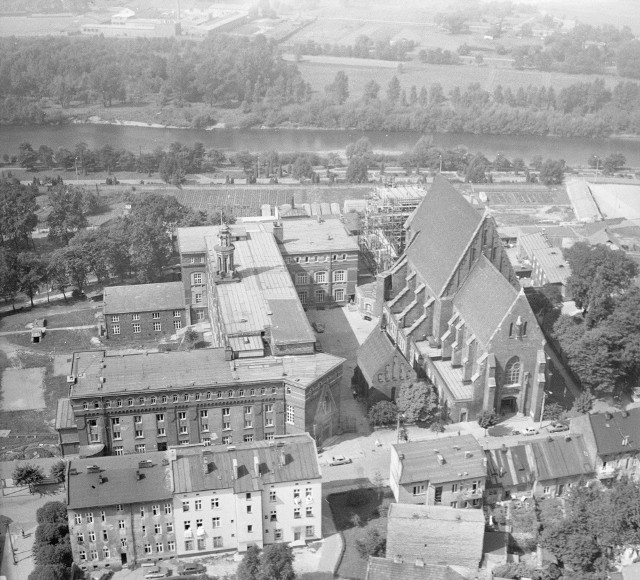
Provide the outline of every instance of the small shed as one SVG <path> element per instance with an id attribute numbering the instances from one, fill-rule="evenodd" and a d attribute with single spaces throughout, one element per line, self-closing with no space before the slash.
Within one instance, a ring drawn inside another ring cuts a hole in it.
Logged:
<path id="1" fill-rule="evenodd" d="M 37 343 L 41 342 L 41 341 L 44 336 L 46 329 L 46 323 L 47 323 L 46 319 L 35 319 L 32 326 L 31 333 L 31 339 L 32 343 Z"/>

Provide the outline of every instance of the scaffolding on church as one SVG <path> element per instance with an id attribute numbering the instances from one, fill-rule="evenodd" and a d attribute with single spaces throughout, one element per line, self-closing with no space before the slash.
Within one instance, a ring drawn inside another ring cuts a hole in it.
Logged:
<path id="1" fill-rule="evenodd" d="M 405 231 L 403 227 L 407 219 L 416 208 L 422 200 L 426 193 L 425 189 L 419 186 L 405 186 L 391 187 L 377 186 L 368 197 L 359 242 L 362 257 L 366 265 L 374 274 L 389 269 L 404 250 L 405 244 Z"/>

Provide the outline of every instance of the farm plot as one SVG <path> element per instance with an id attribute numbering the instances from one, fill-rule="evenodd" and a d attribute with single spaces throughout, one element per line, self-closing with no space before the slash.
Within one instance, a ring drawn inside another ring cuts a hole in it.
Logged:
<path id="1" fill-rule="evenodd" d="M 526 205 L 550 205 L 554 203 L 554 197 L 551 193 L 545 192 L 491 192 L 489 199 L 491 205 L 515 205 L 519 206 Z"/>

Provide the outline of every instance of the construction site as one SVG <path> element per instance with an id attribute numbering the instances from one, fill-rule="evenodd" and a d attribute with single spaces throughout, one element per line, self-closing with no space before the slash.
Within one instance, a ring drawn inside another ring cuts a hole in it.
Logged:
<path id="1" fill-rule="evenodd" d="M 423 199 L 427 190 L 417 185 L 391 187 L 379 186 L 373 189 L 367 198 L 359 242 L 362 257 L 365 264 L 373 274 L 383 271 L 391 267 L 404 250 L 405 244 L 405 231 L 403 227 L 407 219 Z"/>

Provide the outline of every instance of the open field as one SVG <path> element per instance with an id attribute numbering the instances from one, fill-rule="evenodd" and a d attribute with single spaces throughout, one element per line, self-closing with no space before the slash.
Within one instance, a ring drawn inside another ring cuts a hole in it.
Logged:
<path id="1" fill-rule="evenodd" d="M 32 308 L 25 308 L 18 312 L 7 311 L 0 318 L 0 331 L 5 332 L 26 330 L 31 323 L 37 318 L 47 318 L 47 328 L 58 328 L 72 326 L 81 326 L 97 323 L 95 315 L 99 310 L 99 304 L 87 303 L 81 305 L 70 299 L 67 303 L 61 302 L 37 305 Z"/>
<path id="2" fill-rule="evenodd" d="M 27 410 L 40 410 L 45 408 L 44 392 L 42 387 L 46 368 L 6 368 L 2 374 L 2 396 L 0 400 L 2 410 L 6 411 Z"/>
<path id="3" fill-rule="evenodd" d="M 479 83 L 484 89 L 492 91 L 498 85 L 515 89 L 529 85 L 546 86 L 553 86 L 556 91 L 578 82 L 591 82 L 598 77 L 593 76 L 558 73 L 472 65 L 440 65 L 411 62 L 403 63 L 403 74 L 398 73 L 396 64 L 389 61 L 332 57 L 305 57 L 297 64 L 305 81 L 310 83 L 315 91 L 323 92 L 325 86 L 333 82 L 336 73 L 342 69 L 349 78 L 350 99 L 355 100 L 362 98 L 365 84 L 374 79 L 382 88 L 383 93 L 392 77 L 397 75 L 403 88 L 408 91 L 412 85 L 428 87 L 437 82 L 441 84 L 446 93 L 456 86 L 463 88 L 472 83 Z M 614 85 L 619 79 L 613 76 L 602 77 L 607 85 Z M 292 55 L 285 58 L 293 59 Z"/>

